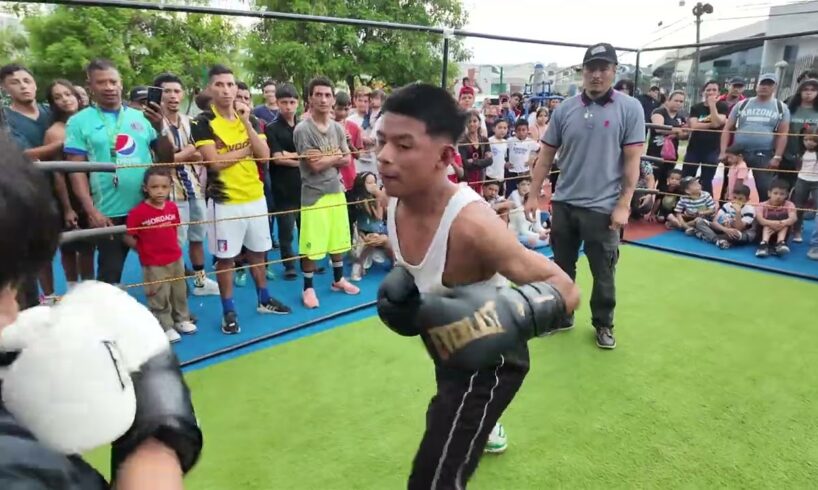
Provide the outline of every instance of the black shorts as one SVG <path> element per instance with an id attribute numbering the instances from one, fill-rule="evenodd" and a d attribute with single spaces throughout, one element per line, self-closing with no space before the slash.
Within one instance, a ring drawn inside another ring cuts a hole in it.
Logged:
<path id="1" fill-rule="evenodd" d="M 408 485 L 408 490 L 451 490 L 465 488 L 467 482 L 476 469 L 491 431 L 519 389 L 528 371 L 527 352 L 525 348 L 525 362 L 510 361 L 503 357 L 499 365 L 472 372 L 454 372 L 440 368 L 436 370 L 437 392 L 428 406 L 426 418 L 426 429 L 415 457 Z"/>

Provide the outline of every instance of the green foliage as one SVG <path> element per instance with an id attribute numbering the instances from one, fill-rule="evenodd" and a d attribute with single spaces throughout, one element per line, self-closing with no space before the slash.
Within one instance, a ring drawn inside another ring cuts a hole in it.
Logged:
<path id="1" fill-rule="evenodd" d="M 387 29 L 283 20 L 265 20 L 257 25 L 248 36 L 246 68 L 254 75 L 253 82 L 260 83 L 265 79 L 290 80 L 302 88 L 312 76 L 323 75 L 337 81 L 344 80 L 351 88 L 364 82 L 397 86 L 416 81 L 439 83 L 442 66 L 442 36 L 438 35 Z M 401 23 L 462 28 L 466 21 L 466 15 L 458 0 L 256 0 L 256 5 L 274 11 L 356 18 Z M 469 56 L 458 39 L 450 41 L 450 76 L 455 77 L 453 62 L 466 60 Z"/>
<path id="2" fill-rule="evenodd" d="M 25 62 L 28 48 L 28 41 L 25 35 L 19 27 L 10 26 L 0 30 L 0 65 L 11 63 L 20 63 Z"/>
<path id="3" fill-rule="evenodd" d="M 170 71 L 179 75 L 188 87 L 201 86 L 208 66 L 217 62 L 225 63 L 235 58 L 241 38 L 235 26 L 226 18 L 213 16 L 92 7 L 73 8 L 60 6 L 45 15 L 26 17 L 23 22 L 28 31 L 31 54 L 28 64 L 42 81 L 63 77 L 79 82 L 85 80 L 84 66 L 91 60 L 98 57 L 110 59 L 120 70 L 125 88 L 148 83 L 161 72 Z"/>

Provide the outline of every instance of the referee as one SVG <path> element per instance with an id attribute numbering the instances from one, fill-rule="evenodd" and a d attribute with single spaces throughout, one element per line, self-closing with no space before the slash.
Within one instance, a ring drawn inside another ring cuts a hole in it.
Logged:
<path id="1" fill-rule="evenodd" d="M 592 323 L 596 331 L 596 345 L 604 350 L 617 347 L 614 336 L 615 278 L 620 232 L 627 223 L 630 212 L 630 204 L 638 179 L 645 134 L 643 109 L 637 100 L 625 94 L 615 92 L 612 88 L 618 62 L 616 51 L 609 43 L 599 43 L 587 49 L 583 62 L 583 93 L 566 100 L 558 106 L 552 115 L 548 129 L 542 138 L 538 161 L 534 169 L 532 189 L 539 190 L 550 172 L 556 152 L 560 152 L 560 177 L 552 199 L 552 224 L 551 239 L 555 262 L 575 281 L 577 260 L 582 243 L 594 280 L 591 298 Z M 525 206 L 526 213 L 530 215 L 539 207 L 538 192 L 531 192 Z M 559 330 L 570 330 L 574 324 L 572 316 Z"/>

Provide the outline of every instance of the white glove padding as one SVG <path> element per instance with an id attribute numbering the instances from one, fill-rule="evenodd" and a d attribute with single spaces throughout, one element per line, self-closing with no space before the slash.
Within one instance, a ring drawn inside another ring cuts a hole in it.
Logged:
<path id="1" fill-rule="evenodd" d="M 3 378 L 2 397 L 8 411 L 41 442 L 54 450 L 67 454 L 77 454 L 114 441 L 132 426 L 136 410 L 136 401 L 131 376 L 145 361 L 169 348 L 169 344 L 157 321 L 146 308 L 118 288 L 103 283 L 89 282 L 78 286 L 55 307 L 37 307 L 22 312 L 15 323 L 3 330 L 0 336 L 0 351 L 21 351 Z"/>

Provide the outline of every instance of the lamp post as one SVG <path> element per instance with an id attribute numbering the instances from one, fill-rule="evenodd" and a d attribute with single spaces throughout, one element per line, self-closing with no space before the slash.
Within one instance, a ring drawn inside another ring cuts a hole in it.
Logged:
<path id="1" fill-rule="evenodd" d="M 694 77 L 692 85 L 694 95 L 695 95 L 696 85 L 698 81 L 700 58 L 700 48 L 698 45 L 700 42 L 700 28 L 702 21 L 702 16 L 705 14 L 712 14 L 714 10 L 712 4 L 706 3 L 698 2 L 691 11 L 696 18 L 695 22 L 696 24 L 696 45 L 697 43 L 695 54 L 694 68 L 693 73 Z"/>

